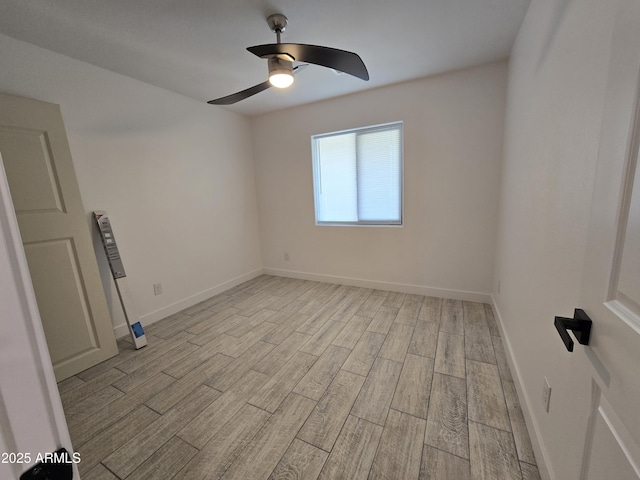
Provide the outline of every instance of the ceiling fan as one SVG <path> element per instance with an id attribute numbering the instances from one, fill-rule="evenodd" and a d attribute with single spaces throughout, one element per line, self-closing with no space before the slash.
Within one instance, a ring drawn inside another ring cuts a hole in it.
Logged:
<path id="1" fill-rule="evenodd" d="M 364 80 L 369 80 L 369 74 L 361 58 L 355 53 L 323 46 L 288 43 L 281 43 L 281 35 L 285 30 L 288 22 L 287 17 L 281 14 L 273 14 L 266 19 L 270 29 L 277 35 L 277 43 L 260 45 L 246 48 L 248 51 L 268 61 L 269 77 L 267 81 L 231 95 L 212 100 L 206 103 L 217 105 L 230 105 L 261 92 L 272 86 L 279 88 L 285 88 L 291 85 L 295 75 L 308 65 L 293 66 L 294 61 L 319 65 L 352 75 Z"/>

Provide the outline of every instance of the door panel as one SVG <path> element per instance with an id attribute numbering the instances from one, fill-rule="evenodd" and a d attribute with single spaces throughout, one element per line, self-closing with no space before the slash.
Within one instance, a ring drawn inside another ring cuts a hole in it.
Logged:
<path id="1" fill-rule="evenodd" d="M 12 196 L 14 206 L 18 214 L 32 212 L 57 212 L 65 213 L 62 203 L 62 194 L 58 185 L 56 172 L 49 153 L 50 149 L 50 143 L 45 132 L 23 129 L 1 127 L 0 132 L 0 145 L 2 145 L 5 170 L 9 179 L 19 179 L 29 173 L 29 181 L 21 183 L 21 188 L 11 188 L 16 191 Z M 18 180 L 13 180 L 14 185 Z"/>
<path id="2" fill-rule="evenodd" d="M 53 363 L 59 365 L 65 362 L 73 361 L 76 357 L 86 354 L 99 347 L 92 324 L 87 295 L 80 274 L 80 267 L 72 239 L 68 238 L 35 243 L 25 243 L 24 247 L 39 308 L 48 313 L 48 321 L 43 325 Z M 59 277 L 68 280 L 63 282 L 58 281 Z M 73 338 L 74 342 L 69 342 L 69 338 Z"/>
<path id="3" fill-rule="evenodd" d="M 638 150 L 630 160 L 627 175 L 627 181 L 624 187 L 622 221 L 618 239 L 617 256 L 621 261 L 614 270 L 612 278 L 612 297 L 629 310 L 633 317 L 629 319 L 636 328 L 640 328 L 640 175 L 637 175 L 637 164 Z"/>
<path id="4" fill-rule="evenodd" d="M 640 188 L 634 188 L 638 183 L 637 159 L 640 142 L 640 47 L 640 3 L 635 0 L 619 0 L 612 43 L 595 185 L 579 303 L 593 321 L 590 345 L 572 355 L 572 368 L 580 382 L 593 384 L 594 395 L 590 413 L 584 412 L 590 423 L 584 443 L 582 479 L 614 478 L 618 480 L 638 480 L 640 460 L 640 416 L 637 411 L 640 400 L 640 323 L 637 316 L 638 284 L 640 273 L 637 256 L 640 251 L 640 236 L 635 232 L 640 221 L 637 205 Z M 576 408 L 584 408 L 576 402 Z"/>
<path id="5" fill-rule="evenodd" d="M 625 479 L 635 479 L 640 478 L 640 471 L 634 459 L 640 458 L 640 452 L 629 451 L 635 444 L 628 430 L 613 408 L 601 394 L 600 390 L 595 386 L 594 407 L 592 414 L 592 431 L 589 436 L 592 441 L 586 453 L 586 461 L 584 479 L 589 480 L 600 480 L 608 478 Z"/>
<path id="6" fill-rule="evenodd" d="M 0 148 L 16 213 L 54 370 L 58 381 L 73 375 L 117 354 L 117 346 L 91 239 L 88 220 L 81 199 L 60 110 L 57 105 L 0 94 Z"/>

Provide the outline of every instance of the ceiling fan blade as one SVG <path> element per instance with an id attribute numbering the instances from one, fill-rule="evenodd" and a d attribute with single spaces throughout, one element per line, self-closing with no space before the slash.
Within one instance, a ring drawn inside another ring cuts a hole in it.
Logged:
<path id="1" fill-rule="evenodd" d="M 217 99 L 211 100 L 206 103 L 216 105 L 228 105 L 233 104 L 252 96 L 265 90 L 272 86 L 268 81 L 266 81 L 259 84 L 239 92 L 223 97 Z"/>
<path id="2" fill-rule="evenodd" d="M 208 101 L 207 104 L 218 105 L 228 105 L 233 104 L 259 93 L 271 87 L 271 86 L 268 80 L 257 85 L 231 95 Z M 293 68 L 294 75 L 298 73 L 309 65 L 303 64 Z"/>
<path id="3" fill-rule="evenodd" d="M 287 54 L 293 57 L 297 61 L 311 63 L 334 69 L 357 77 L 364 80 L 369 80 L 369 74 L 361 58 L 355 53 L 328 47 L 303 44 L 283 43 L 260 45 L 246 48 L 248 51 L 262 58 L 269 57 L 274 55 Z"/>

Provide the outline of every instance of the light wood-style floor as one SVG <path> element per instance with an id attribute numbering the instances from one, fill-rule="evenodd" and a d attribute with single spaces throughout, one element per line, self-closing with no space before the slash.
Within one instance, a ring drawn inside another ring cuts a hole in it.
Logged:
<path id="1" fill-rule="evenodd" d="M 423 479 L 454 480 L 477 479 L 539 479 L 535 459 L 492 310 L 489 305 L 263 275 L 146 328 L 149 346 L 137 351 L 125 340 L 120 340 L 121 354 L 59 384 L 75 451 L 81 454 L 80 472 L 83 480 L 220 479 Z"/>

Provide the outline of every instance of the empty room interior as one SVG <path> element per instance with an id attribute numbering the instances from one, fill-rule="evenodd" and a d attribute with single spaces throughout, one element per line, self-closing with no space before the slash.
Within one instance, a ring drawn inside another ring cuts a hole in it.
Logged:
<path id="1" fill-rule="evenodd" d="M 0 478 L 34 480 L 43 453 L 67 450 L 69 457 L 40 464 L 56 480 L 215 479 L 409 479 L 640 480 L 640 378 L 640 188 L 636 162 L 640 140 L 640 6 L 633 0 L 300 1 L 134 2 L 3 0 L 0 5 L 0 264 L 2 272 L 0 362 Z M 276 87 L 276 73 L 294 84 Z"/>

